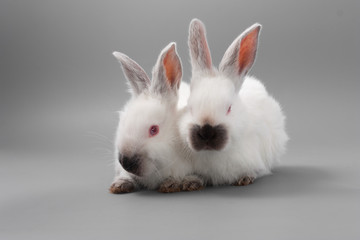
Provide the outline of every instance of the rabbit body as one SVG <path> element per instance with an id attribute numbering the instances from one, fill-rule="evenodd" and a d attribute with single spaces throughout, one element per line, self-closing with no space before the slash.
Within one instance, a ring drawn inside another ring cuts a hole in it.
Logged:
<path id="1" fill-rule="evenodd" d="M 285 151 L 285 146 L 288 139 L 285 129 L 285 117 L 277 101 L 268 94 L 264 86 L 260 81 L 253 77 L 246 77 L 237 98 L 232 103 L 231 117 L 229 113 L 226 123 L 229 133 L 227 146 L 223 149 L 219 151 L 210 150 L 196 151 L 190 150 L 193 164 L 194 172 L 202 177 L 209 184 L 217 185 L 224 184 L 232 184 L 241 178 L 246 176 L 256 178 L 270 173 L 272 168 L 279 162 L 280 157 Z M 189 111 L 181 117 L 180 126 L 182 137 L 188 143 L 188 129 L 191 119 L 191 114 Z M 200 91 L 206 91 L 206 95 L 210 93 L 212 88 L 215 93 L 219 91 L 218 81 L 226 81 L 223 79 L 211 78 L 206 80 L 207 88 Z M 214 88 L 210 87 L 211 82 L 213 82 Z"/>
<path id="2" fill-rule="evenodd" d="M 122 53 L 114 52 L 115 57 L 120 61 L 129 84 L 132 96 L 120 113 L 120 119 L 116 134 L 115 149 L 115 178 L 109 190 L 113 193 L 120 193 L 131 192 L 141 188 L 152 189 L 160 188 L 160 191 L 167 192 L 180 191 L 181 184 L 185 182 L 187 185 L 181 190 L 197 190 L 192 188 L 188 189 L 190 183 L 194 183 L 198 187 L 202 186 L 202 181 L 194 176 L 191 176 L 192 168 L 191 162 L 182 155 L 182 147 L 177 124 L 179 116 L 184 110 L 189 93 L 189 87 L 186 83 L 180 85 L 182 73 L 181 62 L 176 52 L 175 43 L 170 43 L 161 53 L 152 73 L 152 80 L 149 79 L 144 71 L 138 64 Z"/>
<path id="3" fill-rule="evenodd" d="M 263 84 L 255 78 L 247 74 L 255 60 L 259 33 L 261 28 L 261 24 L 254 24 L 238 37 L 229 47 L 219 65 L 219 70 L 212 66 L 210 51 L 207 43 L 204 24 L 195 18 L 190 24 L 189 39 L 189 45 L 192 69 L 191 90 L 186 113 L 182 115 L 179 125 L 182 139 L 187 147 L 193 163 L 194 172 L 200 175 L 209 184 L 217 185 L 222 184 L 228 184 L 245 185 L 252 182 L 256 178 L 270 173 L 272 168 L 278 163 L 281 155 L 285 152 L 285 148 L 288 137 L 285 131 L 285 117 L 278 102 L 268 94 Z M 243 184 L 244 179 L 248 180 Z"/>

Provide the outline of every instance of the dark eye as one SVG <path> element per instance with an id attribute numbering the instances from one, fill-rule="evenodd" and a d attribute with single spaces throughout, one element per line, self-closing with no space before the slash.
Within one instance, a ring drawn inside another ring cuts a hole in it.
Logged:
<path id="1" fill-rule="evenodd" d="M 158 134 L 159 130 L 159 126 L 157 125 L 152 125 L 149 129 L 149 137 L 152 137 Z"/>
<path id="2" fill-rule="evenodd" d="M 232 108 L 231 104 L 228 108 L 227 112 L 227 116 L 231 111 L 231 106 Z"/>

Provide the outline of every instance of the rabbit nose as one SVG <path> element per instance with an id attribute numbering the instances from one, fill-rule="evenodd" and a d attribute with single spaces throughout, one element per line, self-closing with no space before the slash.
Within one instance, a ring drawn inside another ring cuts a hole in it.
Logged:
<path id="1" fill-rule="evenodd" d="M 190 143 L 193 148 L 198 151 L 205 150 L 219 150 L 223 149 L 228 141 L 228 132 L 225 126 L 221 124 L 214 126 L 208 125 L 210 124 L 206 124 L 202 126 L 198 125 L 193 125 L 190 131 Z"/>
<path id="2" fill-rule="evenodd" d="M 119 161 L 123 168 L 128 172 L 132 173 L 136 175 L 140 175 L 140 157 L 136 155 L 135 155 L 131 157 L 119 154 Z"/>
<path id="3" fill-rule="evenodd" d="M 204 141 L 207 141 L 213 139 L 215 137 L 216 133 L 215 129 L 211 125 L 207 124 L 205 125 L 199 129 L 198 133 L 199 137 Z"/>

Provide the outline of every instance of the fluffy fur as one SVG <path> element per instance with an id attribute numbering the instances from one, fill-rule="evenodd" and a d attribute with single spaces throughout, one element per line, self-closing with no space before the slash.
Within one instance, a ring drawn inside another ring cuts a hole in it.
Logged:
<path id="1" fill-rule="evenodd" d="M 251 183 L 253 179 L 270 173 L 273 166 L 277 163 L 284 152 L 288 137 L 285 131 L 285 117 L 278 102 L 268 94 L 263 84 L 258 80 L 247 75 L 255 59 L 258 38 L 261 25 L 255 24 L 238 37 L 230 46 L 221 62 L 219 70 L 212 67 L 210 53 L 206 40 L 204 24 L 195 18 L 190 24 L 189 37 L 189 44 L 192 67 L 191 92 L 186 112 L 182 115 L 179 125 L 181 136 L 189 149 L 189 154 L 193 160 L 193 167 L 195 172 L 203 177 L 208 184 L 231 184 L 242 185 L 244 177 L 247 183 Z M 192 141 L 192 130 L 194 126 L 202 126 L 206 124 L 212 126 L 225 126 L 228 136 L 223 147 L 219 150 L 209 149 L 195 150 Z"/>
<path id="2" fill-rule="evenodd" d="M 180 59 L 177 54 L 175 43 L 171 43 L 162 51 L 154 68 L 152 80 L 150 81 L 143 69 L 135 62 L 125 55 L 114 51 L 114 54 L 121 64 L 128 81 L 131 88 L 132 96 L 120 113 L 120 119 L 116 136 L 115 170 L 116 172 L 113 184 L 109 190 L 113 193 L 120 193 L 131 192 L 143 187 L 150 189 L 155 189 L 160 187 L 160 191 L 166 192 L 177 191 L 182 180 L 193 179 L 197 177 L 189 175 L 192 170 L 190 162 L 181 156 L 182 149 L 178 131 L 177 124 L 179 114 L 185 106 L 189 93 L 189 88 L 187 84 L 182 84 L 179 92 L 182 72 Z M 118 157 L 126 156 L 130 158 L 137 156 L 139 160 L 139 172 L 142 174 L 134 174 L 124 170 L 124 168 L 120 163 Z M 159 133 L 155 136 L 149 136 L 149 128 L 156 124 L 159 128 Z M 165 185 L 159 186 L 164 181 Z M 199 179 L 195 180 L 201 183 Z"/>

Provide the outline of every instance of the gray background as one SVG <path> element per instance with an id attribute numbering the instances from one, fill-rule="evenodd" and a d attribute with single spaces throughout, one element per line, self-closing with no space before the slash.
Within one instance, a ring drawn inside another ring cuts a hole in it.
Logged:
<path id="1" fill-rule="evenodd" d="M 360 239 L 360 151 L 359 77 L 360 55 L 360 5 L 358 1 L 100 1 L 25 1 L 1 0 L 0 8 L 0 239 L 252 239 Z M 288 117 L 287 125 L 291 140 L 282 165 L 270 176 L 260 179 L 248 187 L 225 186 L 196 192 L 165 195 L 149 191 L 123 195 L 110 195 L 107 190 L 113 177 L 112 143 L 117 120 L 116 113 L 129 97 L 123 74 L 118 63 L 111 54 L 114 50 L 122 51 L 132 57 L 149 73 L 161 49 L 171 41 L 177 42 L 184 69 L 184 80 L 189 81 L 190 69 L 187 45 L 188 24 L 193 17 L 201 19 L 207 26 L 208 38 L 214 64 L 218 64 L 227 47 L 242 31 L 255 22 L 263 23 L 258 59 L 251 73 L 263 81 L 271 94 L 280 101 Z"/>

